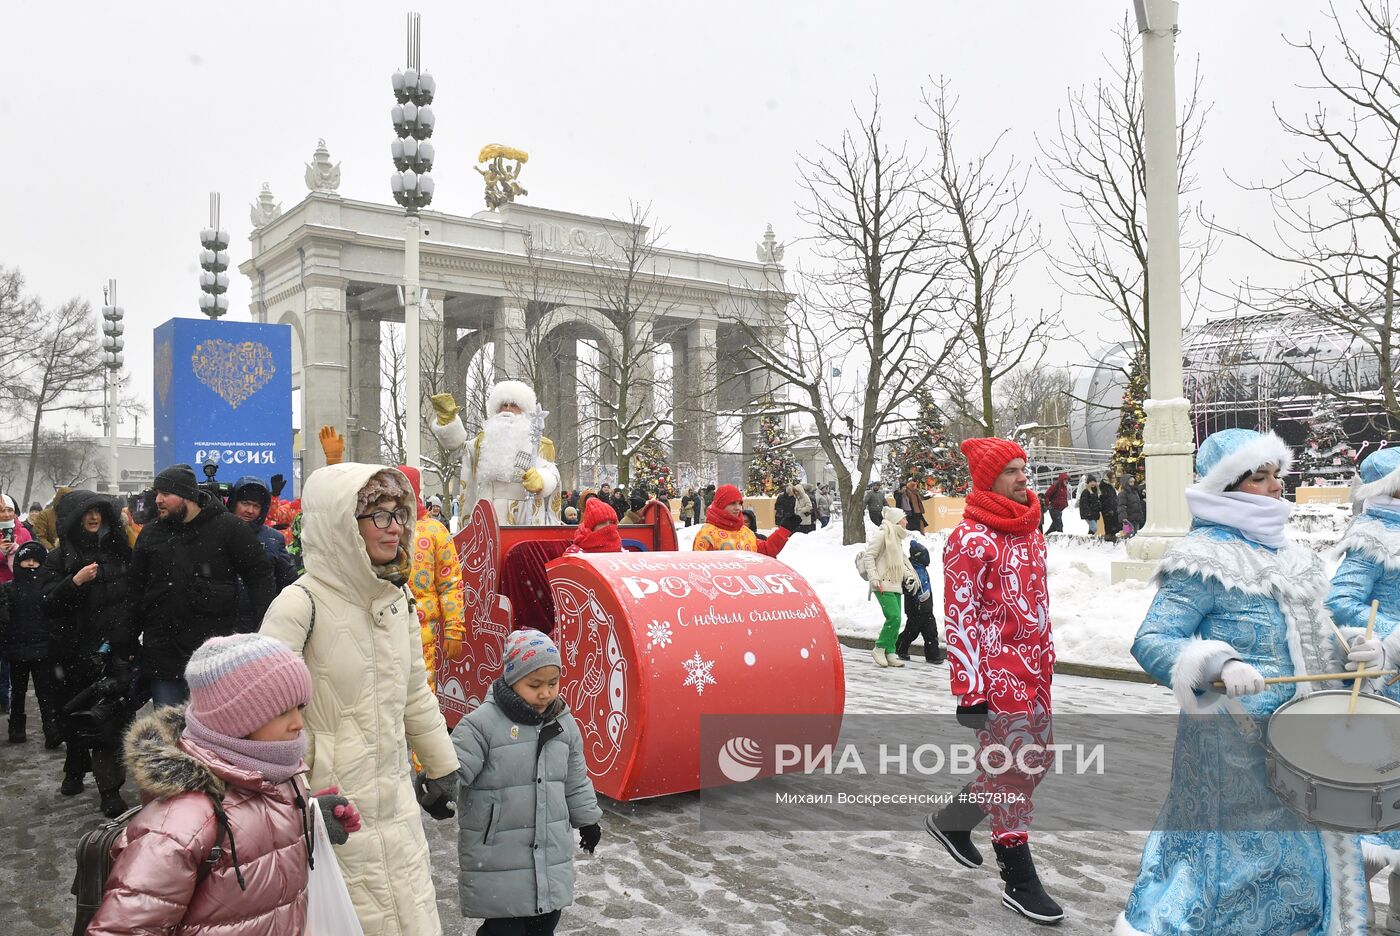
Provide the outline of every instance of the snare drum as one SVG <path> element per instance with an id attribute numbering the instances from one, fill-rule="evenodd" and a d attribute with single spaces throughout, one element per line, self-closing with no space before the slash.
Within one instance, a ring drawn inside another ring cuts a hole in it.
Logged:
<path id="1" fill-rule="evenodd" d="M 1322 828 L 1351 833 L 1376 833 L 1400 827 L 1400 703 L 1364 692 L 1359 696 L 1356 714 L 1348 716 L 1351 690 L 1326 690 L 1293 699 L 1278 708 L 1269 719 L 1266 743 L 1266 766 L 1269 785 L 1281 801 L 1309 822 Z"/>

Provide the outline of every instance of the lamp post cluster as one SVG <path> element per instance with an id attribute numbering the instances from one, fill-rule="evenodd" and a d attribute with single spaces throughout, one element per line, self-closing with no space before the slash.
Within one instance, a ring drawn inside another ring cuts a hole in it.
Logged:
<path id="1" fill-rule="evenodd" d="M 227 271 L 229 264 L 228 247 L 231 241 L 228 232 L 220 228 L 220 193 L 210 193 L 210 224 L 200 232 L 200 240 L 203 248 L 200 254 L 200 284 L 202 293 L 199 299 L 200 310 L 214 321 L 228 312 L 229 305 L 227 294 L 229 282 Z"/>
<path id="2" fill-rule="evenodd" d="M 406 210 L 404 313 L 405 319 L 405 461 L 416 467 L 420 461 L 421 402 L 420 398 L 419 241 L 421 230 L 419 211 L 431 203 L 434 187 L 431 171 L 435 150 L 429 139 L 433 133 L 435 120 L 431 105 L 436 88 L 435 80 L 421 68 L 421 21 L 418 13 L 409 13 L 407 24 L 407 67 L 391 76 L 395 103 L 390 113 L 396 137 L 390 146 L 395 171 L 389 179 L 394 200 Z"/>
<path id="3" fill-rule="evenodd" d="M 106 415 L 109 449 L 109 491 L 114 494 L 119 491 L 119 473 L 117 453 L 118 396 L 120 384 L 119 373 L 123 365 L 124 308 L 116 304 L 115 295 L 116 279 L 110 279 L 104 291 L 104 304 L 102 308 L 103 354 L 103 363 L 106 369 L 105 380 Z"/>

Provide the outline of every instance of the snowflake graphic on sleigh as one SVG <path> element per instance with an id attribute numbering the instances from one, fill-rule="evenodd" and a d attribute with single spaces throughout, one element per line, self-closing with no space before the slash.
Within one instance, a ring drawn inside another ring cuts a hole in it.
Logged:
<path id="1" fill-rule="evenodd" d="M 703 660 L 698 650 L 691 659 L 681 661 L 688 674 L 682 686 L 695 686 L 698 695 L 702 695 L 706 685 L 717 685 L 716 681 L 712 674 L 715 661 Z"/>
<path id="2" fill-rule="evenodd" d="M 654 648 L 664 648 L 670 645 L 674 639 L 670 623 L 653 620 L 647 629 L 649 642 L 647 648 L 648 652 Z"/>

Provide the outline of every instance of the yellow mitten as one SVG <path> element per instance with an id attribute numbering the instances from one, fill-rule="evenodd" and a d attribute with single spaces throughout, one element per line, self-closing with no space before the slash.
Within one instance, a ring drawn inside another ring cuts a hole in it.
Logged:
<path id="1" fill-rule="evenodd" d="M 532 494 L 538 494 L 543 490 L 544 484 L 544 479 L 535 468 L 530 468 L 522 475 L 522 485 L 526 490 Z"/>
<path id="2" fill-rule="evenodd" d="M 341 463 L 343 459 L 345 443 L 344 438 L 331 426 L 322 426 L 319 433 L 319 440 L 325 456 L 327 465 L 332 465 Z"/>
<path id="3" fill-rule="evenodd" d="M 438 425 L 446 425 L 452 422 L 459 412 L 459 408 L 452 394 L 449 392 L 432 395 L 430 401 L 433 407 Z"/>

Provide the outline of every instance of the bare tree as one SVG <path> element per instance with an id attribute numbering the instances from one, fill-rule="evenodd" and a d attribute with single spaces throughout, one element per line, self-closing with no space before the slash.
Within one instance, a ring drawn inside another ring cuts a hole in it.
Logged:
<path id="1" fill-rule="evenodd" d="M 406 460 L 406 395 L 408 391 L 405 385 L 406 361 L 404 328 L 400 323 L 386 323 L 380 349 L 380 377 L 383 390 L 382 398 L 380 431 L 382 456 L 391 464 L 404 464 Z M 432 413 L 430 396 L 446 391 L 446 349 L 442 340 L 424 340 L 420 354 L 420 412 Z M 434 438 L 429 442 L 425 435 L 422 441 L 427 446 L 420 453 L 421 469 L 436 476 L 439 484 L 450 493 L 459 476 L 462 453 L 446 451 Z"/>
<path id="2" fill-rule="evenodd" d="M 95 479 L 102 467 L 101 455 L 105 454 L 105 448 L 94 444 L 92 439 L 74 439 L 62 434 L 45 431 L 41 435 L 37 461 L 39 467 L 55 488 L 60 486 L 77 487 L 90 479 Z"/>
<path id="3" fill-rule="evenodd" d="M 630 201 L 627 217 L 619 219 L 620 229 L 608 233 L 600 249 L 590 254 L 592 303 L 607 321 L 610 340 L 598 341 L 596 357 L 579 363 L 580 370 L 592 371 L 579 380 L 580 404 L 595 411 L 598 431 L 592 440 L 581 440 L 580 458 L 590 455 L 606 460 L 616 458 L 619 486 L 629 486 L 632 460 L 650 440 L 662 438 L 673 423 L 669 413 L 659 412 L 656 403 L 659 384 L 656 361 L 685 323 L 667 319 L 676 309 L 665 290 L 669 270 L 663 252 L 665 230 L 654 225 L 650 206 Z"/>
<path id="4" fill-rule="evenodd" d="M 950 258 L 947 297 L 954 318 L 961 323 L 954 353 L 939 376 L 948 387 L 973 388 L 974 396 L 958 393 L 949 397 L 962 416 L 974 422 L 980 436 L 995 436 L 997 431 L 995 390 L 1000 380 L 1019 368 L 1037 366 L 1044 353 L 1046 341 L 1058 331 L 1058 313 L 1043 310 L 1027 315 L 1018 312 L 1011 286 L 1022 262 L 1040 251 L 1040 233 L 1021 204 L 1026 179 L 1013 158 L 1000 165 L 996 152 L 1004 133 L 986 151 L 960 162 L 954 144 L 956 99 L 950 99 L 947 79 L 941 79 L 922 96 L 925 110 L 918 120 L 934 137 L 935 163 L 923 188 L 931 219 L 941 227 L 941 245 Z"/>
<path id="5" fill-rule="evenodd" d="M 38 461 L 43 424 L 46 416 L 67 411 L 90 409 L 89 395 L 101 391 L 103 367 L 94 317 L 88 301 L 74 298 L 53 310 L 39 309 L 37 317 L 26 323 L 23 332 L 14 339 L 24 352 L 13 361 L 11 378 L 1 389 L 10 412 L 29 424 L 30 453 L 23 499 L 27 503 L 31 494 Z"/>
<path id="6" fill-rule="evenodd" d="M 1037 430 L 1033 436 L 1036 441 L 1053 445 L 1068 445 L 1068 417 L 1070 406 L 1071 376 L 1066 368 L 1038 366 L 1021 366 L 1010 373 L 996 385 L 998 422 L 1009 433 L 1035 426 Z"/>
<path id="7" fill-rule="evenodd" d="M 864 540 L 864 509 L 860 501 L 877 465 L 881 443 L 908 427 L 919 394 L 928 388 L 953 347 L 944 338 L 939 289 L 948 261 L 920 190 L 925 180 L 920 158 L 910 156 L 906 147 L 891 147 L 884 135 L 877 89 L 866 113 L 853 108 L 856 125 L 812 157 L 801 157 L 803 199 L 797 207 L 821 270 L 799 275 L 800 287 L 781 320 L 766 327 L 751 325 L 741 316 L 754 364 L 740 367 L 739 376 L 757 370 L 773 377 L 771 413 L 800 413 L 812 426 L 811 435 L 792 439 L 793 444 L 815 439 L 831 462 L 843 506 L 843 541 L 848 544 Z"/>
<path id="8" fill-rule="evenodd" d="M 554 334 L 548 313 L 564 302 L 566 282 L 562 275 L 544 260 L 535 244 L 532 233 L 527 231 L 524 236 L 524 264 L 504 279 L 509 297 L 526 309 L 525 329 L 510 336 L 512 359 L 524 368 L 524 373 L 512 375 L 538 389 L 546 383 L 548 367 L 563 349 L 564 339 Z"/>
<path id="9" fill-rule="evenodd" d="M 38 299 L 25 293 L 25 281 L 19 269 L 0 267 L 0 382 L 9 381 L 30 346 L 24 340 L 27 332 L 42 321 L 43 310 Z"/>
<path id="10" fill-rule="evenodd" d="M 1397 272 L 1400 267 L 1400 40 L 1395 15 L 1388 0 L 1357 0 L 1354 26 L 1345 25 L 1333 5 L 1328 8 L 1338 46 L 1332 56 L 1312 37 L 1290 44 L 1310 56 L 1319 82 L 1309 87 L 1327 96 L 1299 121 L 1278 114 L 1283 130 L 1303 147 L 1303 155 L 1288 163 L 1279 182 L 1243 186 L 1268 196 L 1275 218 L 1271 238 L 1231 231 L 1292 272 L 1292 280 L 1280 286 L 1241 286 L 1247 304 L 1264 312 L 1298 311 L 1342 336 L 1342 358 L 1362 365 L 1365 372 L 1344 373 L 1329 365 L 1320 373 L 1307 362 L 1318 357 L 1317 334 L 1292 335 L 1279 363 L 1312 390 L 1356 405 L 1375 406 L 1377 393 L 1391 427 L 1400 426 L 1400 347 L 1396 327 Z"/>
<path id="11" fill-rule="evenodd" d="M 1115 29 L 1115 54 L 1105 60 L 1110 74 L 1087 89 L 1070 90 L 1066 109 L 1060 111 L 1055 137 L 1038 140 L 1040 149 L 1039 172 L 1063 195 L 1062 214 L 1067 232 L 1060 249 L 1049 254 L 1054 281 L 1067 294 L 1089 300 L 1108 320 L 1125 326 L 1135 350 L 1146 359 L 1149 349 L 1150 296 L 1147 264 L 1145 135 L 1138 36 L 1126 16 Z M 1214 247 L 1209 226 L 1196 237 L 1187 223 L 1193 210 L 1188 197 L 1195 189 L 1194 162 L 1209 108 L 1200 98 L 1201 78 L 1198 62 L 1178 120 L 1178 190 L 1181 194 L 1182 291 L 1193 307 L 1199 303 L 1202 270 Z"/>

